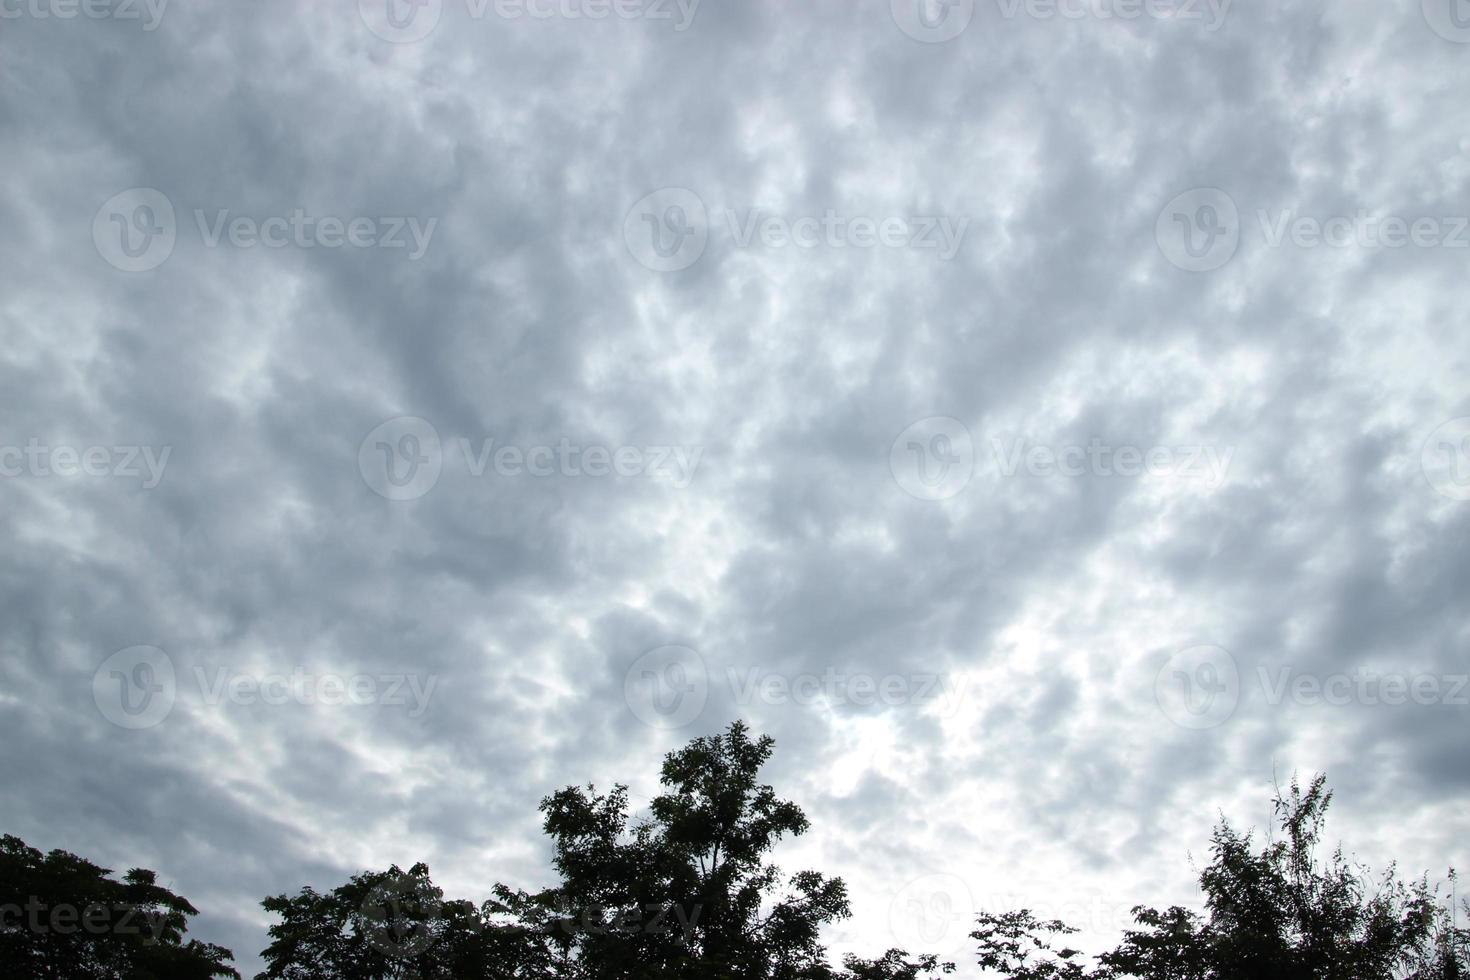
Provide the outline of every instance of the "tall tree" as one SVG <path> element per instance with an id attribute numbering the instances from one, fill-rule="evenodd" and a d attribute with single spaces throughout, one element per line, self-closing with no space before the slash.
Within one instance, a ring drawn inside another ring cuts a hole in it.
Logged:
<path id="1" fill-rule="evenodd" d="M 1326 814 L 1332 799 L 1321 776 L 1304 789 L 1294 779 L 1289 792 L 1273 800 L 1280 835 L 1257 849 L 1251 837 L 1222 820 L 1213 833 L 1210 862 L 1199 877 L 1206 899 L 1205 916 L 1177 906 L 1163 911 L 1141 905 L 1132 910 L 1139 928 L 1126 933 L 1120 946 L 1099 958 L 1100 967 L 1087 968 L 1072 949 L 1052 950 L 1048 936 L 1073 932 L 1061 922 L 1039 922 L 1027 911 L 981 915 L 976 933 L 980 964 L 1014 980 L 1110 980 L 1123 977 L 1162 980 L 1463 980 L 1470 964 L 1470 931 L 1455 926 L 1454 911 L 1429 885 L 1426 877 L 1405 884 L 1392 868 L 1374 878 L 1347 860 L 1340 846 L 1324 857 L 1319 854 Z"/>
<path id="2" fill-rule="evenodd" d="M 737 723 L 719 736 L 700 738 L 666 757 L 660 777 L 664 789 L 642 818 L 632 817 L 626 785 L 600 794 L 594 786 L 565 788 L 541 801 L 545 832 L 551 837 L 559 885 L 534 893 L 495 885 L 492 899 L 480 905 L 445 901 L 424 867 L 360 875 L 328 894 L 305 889 L 294 897 L 276 896 L 263 903 L 282 920 L 270 929 L 273 942 L 265 952 L 268 968 L 257 980 L 396 980 L 412 977 L 470 980 L 916 980 L 953 966 L 893 949 L 873 961 L 847 956 L 844 970 L 832 967 L 819 937 L 822 926 L 850 914 L 843 881 L 809 870 L 785 875 L 768 860 L 778 841 L 804 833 L 810 825 L 801 810 L 758 779 L 775 743 Z"/>
<path id="3" fill-rule="evenodd" d="M 653 977 L 758 980 L 802 980 L 832 976 L 819 935 L 821 926 L 850 914 L 844 883 L 808 869 L 786 877 L 767 857 L 781 838 L 800 836 L 810 825 L 798 806 L 778 798 L 771 786 L 759 783 L 759 773 L 774 749 L 771 737 L 752 739 L 746 726 L 737 722 L 721 735 L 696 739 L 664 760 L 660 781 L 667 791 L 652 800 L 649 817 L 631 820 L 625 785 L 599 796 L 593 787 L 570 787 L 544 800 L 542 810 L 562 883 L 538 899 L 568 917 L 566 931 L 580 977 L 599 978 Z"/>
<path id="4" fill-rule="evenodd" d="M 1102 961 L 1125 975 L 1238 980 L 1379 980 L 1425 974 L 1447 954 L 1451 969 L 1465 938 L 1453 928 L 1452 913 L 1423 879 L 1405 884 L 1392 868 L 1375 877 L 1347 860 L 1340 845 L 1324 856 L 1320 854 L 1326 816 L 1332 797 L 1320 775 L 1304 789 L 1296 780 L 1273 801 L 1280 835 L 1256 850 L 1251 837 L 1222 820 L 1212 837 L 1212 862 L 1200 875 L 1208 915 L 1203 920 L 1181 909 L 1135 908 L 1135 917 L 1144 928 L 1127 934 L 1122 945 Z"/>
<path id="5" fill-rule="evenodd" d="M 0 977 L 45 980 L 207 980 L 219 977 L 238 978 L 229 949 L 187 938 L 188 920 L 198 912 L 187 900 L 158 884 L 155 872 L 139 868 L 128 871 L 119 881 L 110 877 L 112 872 L 66 851 L 54 850 L 44 855 L 14 836 L 0 837 Z"/>

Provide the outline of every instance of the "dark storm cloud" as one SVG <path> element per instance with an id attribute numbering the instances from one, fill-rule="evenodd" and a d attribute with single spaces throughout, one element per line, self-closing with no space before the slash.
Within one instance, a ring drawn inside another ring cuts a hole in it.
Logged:
<path id="1" fill-rule="evenodd" d="M 1038 19 L 980 0 L 969 28 L 941 45 L 906 37 L 886 3 L 700 3 L 685 31 L 652 19 L 507 19 L 447 0 L 441 23 L 419 43 L 384 42 L 350 4 L 167 5 L 159 25 L 24 16 L 3 21 L 0 143 L 5 155 L 0 446 L 169 448 L 156 487 L 140 476 L 5 475 L 0 677 L 7 831 L 116 866 L 150 865 L 206 911 L 198 929 L 253 970 L 265 937 L 259 897 L 422 857 L 454 893 L 483 897 L 497 878 L 532 887 L 548 879 L 534 804 L 564 783 L 628 781 L 646 799 L 660 752 L 741 716 L 780 740 L 771 776 L 816 818 L 805 855 L 855 882 L 854 945 L 886 946 L 890 904 L 950 872 L 980 897 L 1078 874 L 1086 887 L 1157 903 L 1194 900 L 1181 859 L 1221 808 L 1253 818 L 1274 768 L 1333 773 L 1343 829 L 1403 827 L 1374 846 L 1415 868 L 1455 857 L 1465 705 L 1333 704 L 1267 696 L 1281 668 L 1318 678 L 1377 670 L 1446 679 L 1465 672 L 1468 504 L 1433 488 L 1420 463 L 1430 433 L 1464 415 L 1463 252 L 1447 247 L 1278 247 L 1266 233 L 1279 215 L 1449 217 L 1465 212 L 1464 47 L 1434 33 L 1415 2 L 1365 10 L 1233 3 L 1216 30 L 1186 19 Z M 749 215 L 821 221 L 830 209 L 840 220 L 942 218 L 963 231 L 952 257 L 916 247 L 740 243 Z M 165 650 L 179 679 L 174 709 L 152 729 L 119 729 L 97 707 L 92 675 L 112 653 L 143 644 Z M 401 219 L 429 232 L 415 249 L 211 243 L 220 220 L 289 218 Z M 157 188 L 176 211 L 174 251 L 149 271 L 123 272 L 91 238 L 103 202 L 136 187 Z M 653 271 L 622 230 L 635 201 L 668 187 L 686 188 L 707 212 L 705 251 L 680 271 Z M 1239 247 L 1218 269 L 1189 272 L 1155 231 L 1166 203 L 1193 188 L 1220 188 L 1238 210 Z M 213 679 L 317 676 L 416 678 L 425 706 L 210 698 Z M 1205 728 L 1180 726 L 1155 691 L 1179 652 L 1204 644 L 1227 650 L 1241 679 L 1233 712 Z M 891 468 L 898 435 L 939 416 L 962 424 L 974 455 L 962 487 L 935 501 Z M 1063 458 L 1090 445 L 1216 452 L 1220 480 L 1111 470 L 1068 474 L 1025 462 L 1029 448 Z M 433 427 L 438 476 L 402 501 L 369 463 L 401 446 L 406 415 Z M 703 710 L 666 729 L 628 682 L 647 652 L 674 644 L 694 657 L 646 680 L 704 698 Z M 637 475 L 589 476 L 588 446 L 637 449 Z M 526 454 L 566 441 L 579 461 L 533 476 Z"/>

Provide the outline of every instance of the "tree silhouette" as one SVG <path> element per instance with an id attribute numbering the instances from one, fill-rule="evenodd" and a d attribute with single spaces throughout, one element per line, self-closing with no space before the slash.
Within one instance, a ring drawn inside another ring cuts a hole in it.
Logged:
<path id="1" fill-rule="evenodd" d="M 850 914 L 844 882 L 809 869 L 786 876 L 767 859 L 778 840 L 803 834 L 810 825 L 801 810 L 758 779 L 775 746 L 769 737 L 752 739 L 746 726 L 738 722 L 720 735 L 697 739 L 666 757 L 661 773 L 662 792 L 638 820 L 630 814 L 627 786 L 620 784 L 600 795 L 594 786 L 568 787 L 542 800 L 541 810 L 561 883 L 536 893 L 496 886 L 493 899 L 476 908 L 468 902 L 445 902 L 423 866 L 356 877 L 326 896 L 307 888 L 294 898 L 275 896 L 263 904 L 283 920 L 272 928 L 263 980 L 394 980 L 401 977 L 540 978 L 547 980 L 917 980 L 926 973 L 951 967 L 895 949 L 872 961 L 848 956 L 841 971 L 829 965 L 820 927 Z M 391 882 L 405 906 L 388 913 L 376 893 Z"/>
<path id="2" fill-rule="evenodd" d="M 541 801 L 559 884 L 535 893 L 497 885 L 484 903 L 445 899 L 424 864 L 360 874 L 325 894 L 312 888 L 264 899 L 264 908 L 278 917 L 258 980 L 931 980 L 955 965 L 894 949 L 872 960 L 847 955 L 840 970 L 830 965 L 820 929 L 850 914 L 844 882 L 810 869 L 786 875 L 769 860 L 777 843 L 810 827 L 801 809 L 758 780 L 775 744 L 736 722 L 720 735 L 696 739 L 665 758 L 660 778 L 663 789 L 642 816 L 631 815 L 627 788 L 568 787 Z M 977 916 L 977 964 L 988 974 L 1023 980 L 1470 980 L 1470 933 L 1426 876 L 1404 883 L 1393 868 L 1375 877 L 1346 858 L 1341 847 L 1321 854 L 1324 822 L 1332 797 L 1320 775 L 1304 789 L 1296 780 L 1273 800 L 1278 831 L 1260 845 L 1222 819 L 1212 834 L 1209 865 L 1199 874 L 1206 909 L 1134 907 L 1135 928 L 1092 966 L 1064 940 L 1077 930 L 1024 909 Z M 139 868 L 114 881 L 107 870 L 62 850 L 43 855 L 13 836 L 0 837 L 0 976 L 42 980 L 238 980 L 229 949 L 184 938 L 194 907 Z"/>
<path id="3" fill-rule="evenodd" d="M 976 933 L 980 964 L 1015 980 L 1108 980 L 1129 977 L 1145 980 L 1406 980 L 1463 980 L 1470 957 L 1470 931 L 1454 926 L 1453 912 L 1423 878 L 1408 884 L 1399 880 L 1393 868 L 1374 878 L 1347 860 L 1340 846 L 1323 859 L 1317 855 L 1331 797 L 1320 775 L 1305 790 L 1294 780 L 1287 795 L 1278 793 L 1273 804 L 1282 836 L 1255 850 L 1251 837 L 1222 820 L 1212 836 L 1212 860 L 1199 877 L 1206 899 L 1206 917 L 1176 906 L 1163 911 L 1141 905 L 1132 911 L 1140 928 L 1126 933 L 1121 946 L 1101 956 L 1097 969 L 1083 967 L 1073 950 L 1052 951 L 1046 935 L 1073 932 L 1061 922 L 1039 922 L 1028 912 L 982 915 Z"/>
<path id="4" fill-rule="evenodd" d="M 979 942 L 979 963 L 984 968 L 1001 972 L 1017 980 L 1081 980 L 1097 975 L 1087 971 L 1084 965 L 1075 959 L 1081 953 L 1069 947 L 1054 949 L 1050 937 L 1070 935 L 1078 931 L 1057 920 L 1041 921 L 1029 909 L 999 914 L 982 913 L 977 920 L 977 930 L 970 935 Z"/>
<path id="5" fill-rule="evenodd" d="M 809 869 L 786 877 L 767 858 L 780 839 L 805 833 L 810 822 L 796 804 L 778 799 L 773 788 L 758 781 L 775 745 L 770 737 L 752 739 L 746 725 L 736 722 L 720 735 L 696 739 L 664 760 L 660 783 L 667 790 L 652 801 L 646 818 L 631 818 L 626 785 L 600 795 L 594 787 L 569 787 L 543 800 L 541 809 L 562 883 L 538 894 L 502 892 L 523 923 L 536 923 L 556 948 L 557 976 L 590 980 L 837 980 L 910 980 L 938 967 L 931 957 L 911 960 L 904 951 L 892 950 L 873 961 L 848 956 L 845 972 L 832 969 L 819 937 L 822 926 L 850 915 L 844 882 Z"/>
<path id="6" fill-rule="evenodd" d="M 769 860 L 779 841 L 808 831 L 806 815 L 758 778 L 775 745 L 736 722 L 720 735 L 698 738 L 664 758 L 660 779 L 663 789 L 642 816 L 632 816 L 627 788 L 568 787 L 543 799 L 540 808 L 560 883 L 535 893 L 496 884 L 484 903 L 445 899 L 424 864 L 359 874 L 325 894 L 309 887 L 262 901 L 278 917 L 258 980 L 931 980 L 955 965 L 893 949 L 872 960 L 845 956 L 842 969 L 831 966 L 820 936 L 822 927 L 850 915 L 845 883 L 810 869 L 786 875 Z M 1223 818 L 1212 833 L 1209 864 L 1200 873 L 1205 909 L 1134 907 L 1135 927 L 1092 965 L 1064 940 L 1077 930 L 1025 910 L 979 914 L 975 931 L 978 965 L 989 975 L 1025 980 L 1470 980 L 1470 928 L 1459 927 L 1455 909 L 1424 877 L 1404 883 L 1393 867 L 1375 877 L 1346 858 L 1341 846 L 1321 854 L 1324 824 L 1332 798 L 1321 775 L 1304 788 L 1295 780 L 1273 799 L 1277 831 L 1259 846 Z M 114 881 L 110 871 L 64 851 L 42 853 L 7 835 L 0 839 L 0 980 L 240 980 L 228 949 L 184 937 L 195 907 L 139 868 Z"/>
<path id="7" fill-rule="evenodd" d="M 256 980 L 408 980 L 412 978 L 499 978 L 552 976 L 551 965 L 540 931 L 504 921 L 511 909 L 494 899 L 478 907 L 464 900 L 444 900 L 442 890 L 433 884 L 427 866 L 420 862 L 405 872 L 397 868 L 353 876 L 347 883 L 325 894 L 308 887 L 293 896 L 279 895 L 265 899 L 262 906 L 282 919 L 268 930 L 273 942 L 262 954 L 268 966 Z"/>
<path id="8" fill-rule="evenodd" d="M 238 978 L 229 949 L 184 938 L 190 918 L 198 912 L 186 899 L 157 884 L 155 872 L 140 868 L 128 871 L 120 881 L 110 878 L 111 872 L 66 851 L 54 850 L 44 855 L 13 836 L 0 837 L 0 977 L 45 980 L 206 980 L 218 977 Z"/>

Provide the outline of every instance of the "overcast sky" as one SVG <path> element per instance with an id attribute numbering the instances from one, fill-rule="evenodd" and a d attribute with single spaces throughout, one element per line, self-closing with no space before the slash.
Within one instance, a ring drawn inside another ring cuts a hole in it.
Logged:
<path id="1" fill-rule="evenodd" d="M 815 825 L 780 861 L 844 876 L 856 915 L 830 935 L 836 953 L 899 945 L 967 956 L 968 909 L 1030 906 L 1084 926 L 1089 949 L 1116 936 L 1134 903 L 1190 905 L 1214 820 L 1264 825 L 1273 781 L 1324 770 L 1338 792 L 1331 831 L 1375 867 L 1397 858 L 1409 873 L 1469 864 L 1470 335 L 1470 4 L 1456 0 L 1321 3 L 1047 0 L 419 0 L 0 0 L 0 530 L 0 830 L 116 868 L 149 866 L 202 909 L 193 931 L 232 948 L 248 976 L 267 942 L 261 897 L 423 859 L 450 896 L 485 899 L 493 882 L 551 884 L 536 802 L 567 783 L 624 781 L 646 802 L 663 753 L 741 717 L 779 742 L 768 777 Z"/>

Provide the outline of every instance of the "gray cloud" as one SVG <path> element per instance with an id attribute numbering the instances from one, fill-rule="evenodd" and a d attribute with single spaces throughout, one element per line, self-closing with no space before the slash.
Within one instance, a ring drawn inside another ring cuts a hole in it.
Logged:
<path id="1" fill-rule="evenodd" d="M 1337 827 L 1369 859 L 1415 869 L 1465 861 L 1463 704 L 1271 703 L 1261 675 L 1465 674 L 1468 504 L 1425 479 L 1426 439 L 1465 415 L 1464 252 L 1448 246 L 1273 246 L 1263 229 L 1280 216 L 1446 218 L 1466 214 L 1465 47 L 1436 33 L 1416 2 L 1365 8 L 1234 3 L 1216 31 L 1192 19 L 1037 19 L 982 0 L 964 32 L 939 45 L 905 36 L 885 2 L 700 4 L 687 31 L 658 19 L 476 18 L 457 0 L 419 43 L 383 41 L 352 8 L 274 3 L 167 6 L 155 31 L 121 19 L 6 18 L 0 38 L 0 138 L 10 177 L 0 195 L 2 447 L 170 447 L 161 481 L 23 471 L 0 478 L 8 561 L 0 564 L 0 729 L 6 734 L 4 828 L 39 847 L 67 847 L 113 867 L 152 866 L 204 910 L 197 930 L 257 968 L 264 895 L 423 858 L 452 893 L 482 898 L 497 879 L 530 886 L 549 878 L 534 805 L 565 783 L 627 781 L 646 798 L 662 751 L 742 716 L 780 741 L 771 776 L 814 815 L 815 832 L 790 853 L 850 878 L 857 914 L 833 945 L 873 953 L 888 943 L 891 905 L 928 873 L 958 874 L 976 897 L 1108 894 L 1151 904 L 1196 900 L 1187 862 L 1219 812 L 1260 823 L 1272 775 L 1325 769 L 1339 788 Z M 437 684 L 422 714 L 394 704 L 208 702 L 194 669 L 243 677 L 408 675 Z M 726 220 L 756 210 L 785 220 L 967 219 L 955 256 L 900 245 L 740 244 Z M 290 218 L 436 220 L 425 249 L 211 244 L 197 217 Z M 458 445 L 497 446 L 700 450 L 686 486 L 652 473 L 478 473 Z M 166 650 L 180 678 L 174 709 L 151 729 L 118 729 L 94 702 L 93 673 L 112 653 L 143 644 Z M 636 201 L 671 186 L 691 191 L 707 213 L 705 251 L 680 271 L 650 270 L 623 228 Z M 1070 447 L 1230 451 L 1218 485 L 1179 473 L 1005 470 L 1016 440 L 1064 459 Z M 1167 203 L 1193 188 L 1219 188 L 1237 208 L 1238 247 L 1214 271 L 1189 272 L 1155 231 Z M 1227 650 L 1240 674 L 1234 711 L 1209 728 L 1176 725 L 1155 687 L 1179 653 L 1204 644 Z M 363 476 L 369 432 L 405 415 L 427 420 L 441 442 L 431 488 L 394 502 Z M 140 215 L 98 209 L 129 188 L 156 188 L 176 212 L 173 252 L 149 271 L 125 272 L 110 239 Z M 964 426 L 973 456 L 943 500 L 916 494 L 899 434 L 939 416 Z M 627 674 L 649 649 L 691 648 L 691 672 L 652 676 L 648 690 L 704 696 L 704 709 L 678 728 L 651 727 L 628 700 Z M 919 693 L 930 676 L 964 693 L 949 703 Z M 893 676 L 906 685 L 888 700 L 863 692 Z"/>

